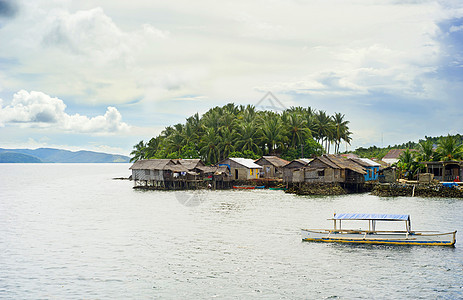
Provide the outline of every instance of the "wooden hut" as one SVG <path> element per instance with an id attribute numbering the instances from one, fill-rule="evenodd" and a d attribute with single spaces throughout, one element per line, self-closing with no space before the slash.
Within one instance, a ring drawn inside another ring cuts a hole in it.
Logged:
<path id="1" fill-rule="evenodd" d="M 307 166 L 312 159 L 307 159 L 303 158 L 301 159 L 297 159 L 292 161 L 283 167 L 283 180 L 285 183 L 298 182 L 303 182 L 304 180 L 303 171 L 300 169 L 306 166 Z"/>
<path id="2" fill-rule="evenodd" d="M 175 159 L 174 161 L 178 164 L 180 164 L 186 168 L 190 171 L 192 171 L 199 166 L 205 166 L 201 159 Z"/>
<path id="3" fill-rule="evenodd" d="M 256 164 L 262 166 L 262 169 L 260 173 L 260 177 L 263 178 L 283 178 L 283 170 L 284 166 L 290 163 L 290 162 L 280 158 L 276 156 L 264 156 L 259 159 L 255 161 Z"/>
<path id="4" fill-rule="evenodd" d="M 228 158 L 223 160 L 218 163 L 218 166 L 227 166 L 230 171 L 232 180 L 244 180 L 255 179 L 259 178 L 259 175 L 262 168 L 261 166 L 254 163 L 254 160 L 250 159 L 242 158 Z"/>
<path id="5" fill-rule="evenodd" d="M 378 175 L 378 179 L 380 183 L 393 183 L 397 181 L 397 175 L 396 168 L 390 166 L 379 170 Z"/>
<path id="6" fill-rule="evenodd" d="M 140 160 L 135 162 L 130 168 L 132 171 L 132 178 L 134 182 L 134 187 L 157 188 L 175 189 L 188 188 L 194 188 L 200 179 L 199 174 L 186 167 L 187 162 L 181 163 L 175 159 L 149 159 L 145 160 Z M 195 162 L 197 165 L 199 162 Z"/>
<path id="7" fill-rule="evenodd" d="M 327 154 L 329 155 L 323 155 L 315 158 L 304 168 L 304 182 L 309 182 L 313 183 L 317 182 L 332 183 L 334 182 L 352 184 L 363 183 L 365 179 L 364 175 L 367 173 L 364 167 L 363 167 L 351 160 L 339 156 Z"/>
<path id="8" fill-rule="evenodd" d="M 374 161 L 367 158 L 348 158 L 351 160 L 363 167 L 364 167 L 367 173 L 364 175 L 365 181 L 371 181 L 378 180 L 378 175 L 379 169 L 381 165 L 378 163 Z"/>
<path id="9" fill-rule="evenodd" d="M 434 179 L 441 181 L 462 181 L 463 175 L 463 161 L 438 161 L 436 162 L 422 162 L 426 165 L 427 173 L 433 174 Z"/>
<path id="10" fill-rule="evenodd" d="M 158 187 L 163 186 L 166 179 L 170 179 L 172 177 L 173 167 L 177 165 L 172 159 L 148 159 L 146 160 L 139 160 L 134 163 L 129 169 L 133 170 L 132 171 L 132 178 L 135 187 L 142 186 L 151 186 Z M 183 171 L 187 171 L 186 169 Z"/>

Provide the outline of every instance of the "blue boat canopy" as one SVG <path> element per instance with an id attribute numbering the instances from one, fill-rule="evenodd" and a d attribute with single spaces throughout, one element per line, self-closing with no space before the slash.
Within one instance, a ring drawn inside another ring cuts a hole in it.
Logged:
<path id="1" fill-rule="evenodd" d="M 408 215 L 392 214 L 373 214 L 351 213 L 344 213 L 338 214 L 337 212 L 333 218 L 333 220 L 372 220 L 393 221 L 408 221 L 410 220 L 410 216 Z"/>

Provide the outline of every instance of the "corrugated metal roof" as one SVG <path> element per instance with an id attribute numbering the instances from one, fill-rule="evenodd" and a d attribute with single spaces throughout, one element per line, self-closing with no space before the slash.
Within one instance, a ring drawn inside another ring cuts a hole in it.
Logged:
<path id="1" fill-rule="evenodd" d="M 333 218 L 333 220 L 373 220 L 394 221 L 406 221 L 410 220 L 410 216 L 408 215 L 396 214 L 373 214 L 351 213 L 343 213 L 339 214 L 337 212 Z"/>
<path id="2" fill-rule="evenodd" d="M 385 159 L 398 159 L 401 154 L 407 150 L 408 149 L 392 149 L 382 158 Z M 410 152 L 415 152 L 418 150 L 413 149 L 409 149 Z"/>
<path id="3" fill-rule="evenodd" d="M 328 166 L 334 169 L 349 169 L 360 174 L 365 174 L 367 173 L 365 169 L 360 165 L 356 163 L 349 159 L 344 158 L 340 156 L 338 156 L 327 154 L 329 155 L 323 155 L 319 157 L 316 158 Z"/>
<path id="4" fill-rule="evenodd" d="M 242 165 L 247 168 L 252 169 L 261 169 L 262 167 L 256 164 L 253 159 L 241 158 L 228 158 L 231 160 L 241 165 Z"/>
<path id="5" fill-rule="evenodd" d="M 263 157 L 255 161 L 256 164 L 259 164 L 260 161 L 264 159 L 266 160 L 274 166 L 277 167 L 282 167 L 290 163 L 290 162 L 280 158 L 276 156 L 263 156 Z"/>
<path id="6" fill-rule="evenodd" d="M 313 159 L 305 158 L 299 158 L 301 159 L 296 159 L 296 161 L 302 162 L 307 164 L 311 162 Z"/>
<path id="7" fill-rule="evenodd" d="M 370 159 L 366 158 L 349 158 L 352 160 L 359 163 L 363 166 L 370 167 L 381 166 L 380 164 Z"/>

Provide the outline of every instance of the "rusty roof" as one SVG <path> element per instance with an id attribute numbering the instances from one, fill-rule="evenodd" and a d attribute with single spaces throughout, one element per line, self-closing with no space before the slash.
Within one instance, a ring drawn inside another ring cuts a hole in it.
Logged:
<path id="1" fill-rule="evenodd" d="M 165 168 L 168 164 L 175 165 L 174 161 L 170 159 L 147 159 L 145 160 L 139 160 L 134 163 L 129 169 L 139 170 L 143 169 L 158 170 L 164 170 Z"/>
<path id="2" fill-rule="evenodd" d="M 326 165 L 334 169 L 349 169 L 360 174 L 365 174 L 367 173 L 364 167 L 349 159 L 347 159 L 341 156 L 332 155 L 328 154 L 325 154 L 314 159 L 314 161 L 318 159 L 319 160 Z M 309 166 L 310 168 L 310 164 L 309 162 Z"/>
<path id="3" fill-rule="evenodd" d="M 175 161 L 185 167 L 189 170 L 193 170 L 196 167 L 200 166 L 204 166 L 204 163 L 199 159 L 176 159 Z"/>
<path id="4" fill-rule="evenodd" d="M 259 164 L 264 160 L 268 161 L 271 164 L 276 167 L 283 167 L 288 164 L 290 163 L 290 162 L 280 158 L 276 156 L 264 156 L 259 159 L 255 161 L 255 163 L 261 165 Z"/>
<path id="5" fill-rule="evenodd" d="M 401 154 L 407 150 L 407 149 L 392 149 L 382 158 L 385 159 L 398 159 Z M 408 149 L 411 152 L 417 151 L 414 149 Z"/>

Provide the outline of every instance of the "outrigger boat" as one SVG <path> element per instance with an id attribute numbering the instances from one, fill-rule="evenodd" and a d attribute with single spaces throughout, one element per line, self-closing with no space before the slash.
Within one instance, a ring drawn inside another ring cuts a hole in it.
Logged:
<path id="1" fill-rule="evenodd" d="M 343 213 L 339 214 L 335 214 L 333 218 L 328 220 L 333 220 L 334 226 L 333 230 L 325 229 L 301 229 L 302 241 L 332 242 L 372 244 L 414 245 L 429 245 L 454 246 L 456 239 L 456 231 L 445 233 L 441 233 L 433 231 L 411 231 L 410 215 L 382 214 L 362 214 Z M 401 221 L 405 222 L 405 231 L 380 231 L 376 230 L 376 221 Z M 364 220 L 368 221 L 368 230 L 342 229 L 341 224 L 342 220 Z"/>

